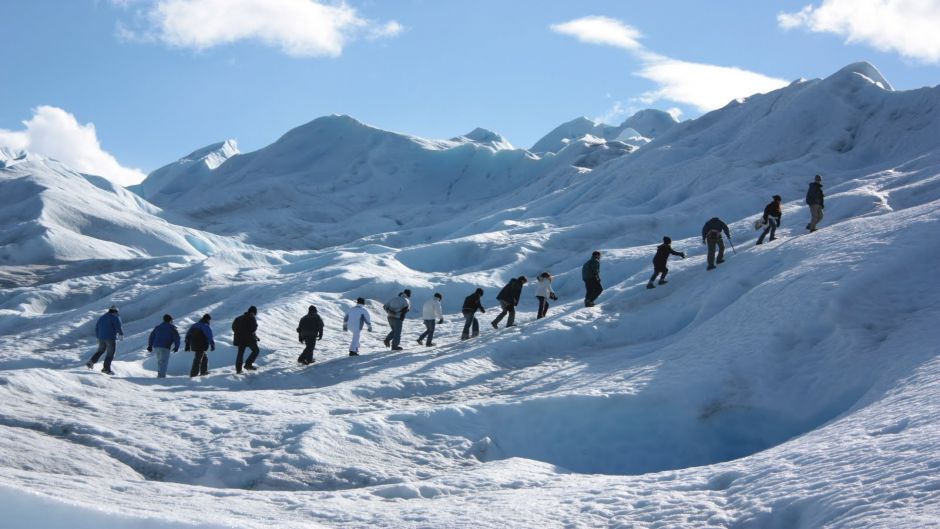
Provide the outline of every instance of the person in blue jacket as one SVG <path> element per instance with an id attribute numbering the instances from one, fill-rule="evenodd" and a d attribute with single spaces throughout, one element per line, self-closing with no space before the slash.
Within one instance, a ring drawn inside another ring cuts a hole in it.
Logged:
<path id="1" fill-rule="evenodd" d="M 116 349 L 116 341 L 119 337 L 123 340 L 123 334 L 122 323 L 116 306 L 112 305 L 107 312 L 99 318 L 96 324 L 96 336 L 98 340 L 98 349 L 86 364 L 89 369 L 92 369 L 101 356 L 106 353 L 102 372 L 109 375 L 114 375 L 111 366 Z"/>
<path id="2" fill-rule="evenodd" d="M 165 378 L 166 375 L 171 348 L 173 352 L 177 352 L 180 345 L 180 336 L 176 328 L 173 324 L 173 317 L 166 313 L 163 317 L 163 322 L 155 327 L 149 335 L 147 350 L 149 352 L 156 350 L 158 378 Z"/>
<path id="3" fill-rule="evenodd" d="M 204 376 L 209 374 L 208 367 L 208 358 L 206 354 L 207 350 L 215 351 L 215 347 L 212 330 L 209 324 L 211 318 L 210 314 L 204 314 L 201 319 L 190 327 L 186 334 L 185 341 L 185 351 L 194 351 L 194 358 L 189 377 Z"/>

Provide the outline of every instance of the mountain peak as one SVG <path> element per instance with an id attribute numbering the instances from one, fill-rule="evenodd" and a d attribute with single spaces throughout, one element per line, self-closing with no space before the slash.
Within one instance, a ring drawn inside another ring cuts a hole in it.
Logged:
<path id="1" fill-rule="evenodd" d="M 886 79 L 876 67 L 867 61 L 862 61 L 847 65 L 835 73 L 825 79 L 829 82 L 852 82 L 859 79 L 862 79 L 878 87 L 888 91 L 895 91 L 890 82 Z"/>
<path id="2" fill-rule="evenodd" d="M 513 145 L 507 141 L 504 137 L 497 133 L 483 128 L 478 127 L 473 130 L 463 135 L 453 138 L 452 141 L 465 142 L 470 142 L 487 146 L 499 150 L 510 150 L 514 149 Z"/>

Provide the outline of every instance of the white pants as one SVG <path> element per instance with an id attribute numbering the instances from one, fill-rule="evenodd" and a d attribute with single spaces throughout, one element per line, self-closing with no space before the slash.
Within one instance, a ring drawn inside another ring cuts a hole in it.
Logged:
<path id="1" fill-rule="evenodd" d="M 349 349 L 350 352 L 358 352 L 359 350 L 360 339 L 361 329 L 359 328 L 353 328 L 349 330 L 352 334 L 352 340 Z"/>

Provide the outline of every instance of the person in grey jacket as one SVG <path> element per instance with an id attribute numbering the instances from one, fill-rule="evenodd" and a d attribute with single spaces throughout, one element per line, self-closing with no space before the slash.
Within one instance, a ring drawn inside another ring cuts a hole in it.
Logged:
<path id="1" fill-rule="evenodd" d="M 601 253 L 598 251 L 593 251 L 591 258 L 582 267 L 582 278 L 585 284 L 586 293 L 585 298 L 585 307 L 594 307 L 595 301 L 603 291 L 600 274 L 600 263 Z"/>
<path id="2" fill-rule="evenodd" d="M 119 337 L 123 340 L 123 334 L 122 323 L 116 306 L 112 305 L 107 312 L 99 318 L 96 324 L 96 337 L 98 340 L 98 348 L 89 361 L 85 364 L 87 368 L 92 369 L 102 354 L 106 354 L 103 367 L 101 371 L 106 374 L 110 375 L 114 375 L 111 366 L 116 349 L 116 341 Z"/>
<path id="3" fill-rule="evenodd" d="M 816 231 L 818 223 L 822 221 L 823 217 L 824 201 L 824 195 L 822 187 L 822 177 L 817 174 L 814 180 L 809 186 L 806 197 L 806 202 L 809 207 L 811 214 L 811 219 L 805 228 L 811 232 Z"/>

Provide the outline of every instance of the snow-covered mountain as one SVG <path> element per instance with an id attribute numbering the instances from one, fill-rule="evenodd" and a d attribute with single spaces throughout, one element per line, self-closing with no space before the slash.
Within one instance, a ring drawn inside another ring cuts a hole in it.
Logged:
<path id="1" fill-rule="evenodd" d="M 213 144 L 197 150 L 172 163 L 160 168 L 149 174 L 146 181 L 128 188 L 132 191 L 147 199 L 156 196 L 162 196 L 171 198 L 184 192 L 193 187 L 207 187 L 212 185 L 209 175 L 225 161 L 239 154 L 236 142 L 230 139 L 223 142 Z"/>
<path id="2" fill-rule="evenodd" d="M 223 144 L 164 168 L 153 198 L 165 211 L 121 190 L 24 153 L 2 153 L 2 190 L 27 206 L 1 205 L 0 215 L 32 227 L 43 211 L 61 211 L 59 225 L 81 235 L 87 216 L 110 210 L 103 242 L 136 217 L 139 230 L 109 260 L 53 260 L 67 245 L 54 237 L 33 265 L 24 253 L 14 266 L 0 263 L 0 274 L 13 277 L 55 262 L 54 270 L 0 289 L 0 478 L 5 522 L 12 527 L 427 527 L 924 528 L 940 519 L 937 439 L 940 432 L 939 283 L 933 268 L 940 253 L 939 87 L 895 92 L 873 66 L 861 62 L 824 79 L 797 82 L 655 133 L 638 122 L 628 127 L 650 142 L 638 147 L 603 135 L 581 134 L 553 153 L 501 148 L 504 140 L 484 131 L 448 140 L 428 140 L 374 129 L 345 116 L 321 118 L 291 131 L 266 149 L 227 158 L 213 168 L 200 161 Z M 189 380 L 190 352 L 172 355 L 169 379 L 153 378 L 154 357 L 145 351 L 149 332 L 168 311 L 183 331 L 204 312 L 211 312 L 217 347 L 210 355 L 210 376 Z M 405 321 L 404 353 L 385 350 L 381 304 L 408 286 L 418 306 L 435 292 L 443 293 L 445 316 L 431 349 L 414 343 L 423 326 L 417 318 Z M 525 287 L 515 328 L 492 330 L 496 293 L 508 278 L 551 270 L 559 299 L 545 319 L 535 320 L 535 290 Z M 93 350 L 94 320 L 112 303 L 119 305 L 126 328 L 111 378 L 81 366 Z M 259 307 L 260 372 L 235 376 L 229 326 L 250 304 Z M 358 358 L 348 357 L 341 316 L 357 296 L 367 297 L 375 328 Z M 734 246 L 716 271 L 705 271 L 700 225 L 715 214 L 731 224 Z M 313 303 L 327 324 L 312 367 L 298 368 L 297 321 Z M 783 224 L 775 241 L 756 246 L 751 225 L 773 193 L 784 196 Z M 583 308 L 581 266 L 593 249 L 601 249 L 604 291 L 596 308 Z M 653 251 L 665 234 L 688 258 L 672 257 L 668 284 L 646 289 Z M 461 342 L 461 301 L 478 286 L 485 289 L 481 337 Z M 827 203 L 820 231 L 806 233 L 805 188 L 816 172 L 823 175 Z M 202 233 L 219 251 L 153 250 L 161 236 Z M 284 251 L 311 229 L 327 231 L 343 244 L 312 250 Z M 172 215 L 194 226 L 219 228 L 216 236 L 166 222 Z M 7 230 L 3 244 L 27 244 Z M 239 246 L 238 237 L 267 248 Z"/>
<path id="3" fill-rule="evenodd" d="M 551 153 L 558 152 L 572 141 L 588 136 L 609 140 L 617 140 L 625 137 L 623 133 L 626 129 L 631 129 L 637 132 L 626 137 L 638 136 L 651 139 L 661 135 L 668 131 L 678 124 L 677 120 L 671 115 L 663 111 L 652 109 L 647 109 L 636 113 L 618 126 L 614 126 L 596 122 L 584 117 L 580 117 L 559 126 L 535 143 L 530 150 L 535 153 Z"/>

